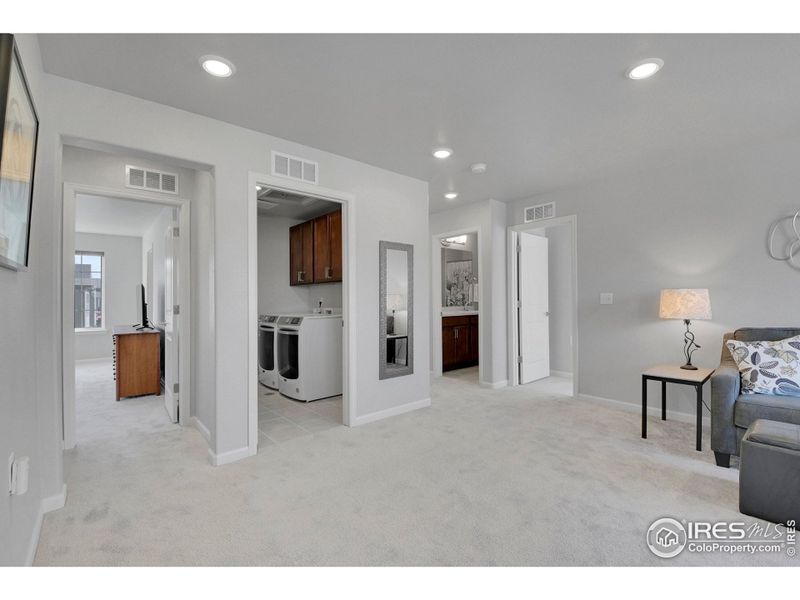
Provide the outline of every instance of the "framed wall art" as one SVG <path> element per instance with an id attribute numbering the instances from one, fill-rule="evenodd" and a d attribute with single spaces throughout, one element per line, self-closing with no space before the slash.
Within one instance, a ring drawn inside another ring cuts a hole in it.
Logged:
<path id="1" fill-rule="evenodd" d="M 0 33 L 0 125 L 2 129 L 0 137 L 0 266 L 15 270 L 27 270 L 29 263 L 29 253 L 34 174 L 39 122 L 13 35 Z"/>

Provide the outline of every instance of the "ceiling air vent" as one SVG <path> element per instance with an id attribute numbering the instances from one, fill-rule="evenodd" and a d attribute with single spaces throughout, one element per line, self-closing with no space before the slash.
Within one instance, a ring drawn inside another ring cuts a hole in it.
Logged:
<path id="1" fill-rule="evenodd" d="M 318 163 L 297 157 L 272 151 L 272 175 L 284 177 L 313 184 L 318 184 Z"/>
<path id="2" fill-rule="evenodd" d="M 178 178 L 177 174 L 164 172 L 127 165 L 126 168 L 126 187 L 172 194 L 178 194 Z"/>
<path id="3" fill-rule="evenodd" d="M 553 202 L 525 208 L 524 215 L 524 219 L 525 223 L 547 219 L 555 217 L 555 203 Z"/>

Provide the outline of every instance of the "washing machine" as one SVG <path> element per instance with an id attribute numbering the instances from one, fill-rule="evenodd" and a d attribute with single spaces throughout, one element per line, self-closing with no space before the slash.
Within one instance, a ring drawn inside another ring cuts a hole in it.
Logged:
<path id="1" fill-rule="evenodd" d="M 277 390 L 279 386 L 278 383 L 278 373 L 276 355 L 276 345 L 277 341 L 276 337 L 277 325 L 279 319 L 279 315 L 261 315 L 259 318 L 258 333 L 258 378 L 260 383 L 269 388 Z"/>
<path id="2" fill-rule="evenodd" d="M 280 394 L 290 398 L 307 402 L 342 394 L 342 316 L 333 314 L 314 314 L 299 316 L 281 316 L 278 320 L 277 333 L 278 381 Z"/>

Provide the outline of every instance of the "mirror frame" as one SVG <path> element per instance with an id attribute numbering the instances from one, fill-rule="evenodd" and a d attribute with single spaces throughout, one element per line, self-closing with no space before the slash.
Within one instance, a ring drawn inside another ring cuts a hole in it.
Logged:
<path id="1" fill-rule="evenodd" d="M 413 296 L 414 292 L 413 251 L 413 245 L 386 241 L 379 241 L 379 248 L 379 380 L 414 374 L 414 319 Z M 407 323 L 408 334 L 407 343 L 407 366 L 387 368 L 387 345 L 386 341 L 387 329 L 387 314 L 386 307 L 387 285 L 387 250 L 395 250 L 407 252 L 407 267 L 408 287 L 407 300 L 408 306 L 407 310 L 408 314 Z"/>

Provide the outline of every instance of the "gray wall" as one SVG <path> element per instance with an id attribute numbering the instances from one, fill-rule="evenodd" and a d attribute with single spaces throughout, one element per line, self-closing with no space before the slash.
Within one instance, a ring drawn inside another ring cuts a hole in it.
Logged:
<path id="1" fill-rule="evenodd" d="M 799 209 L 797 167 L 800 158 L 800 139 L 787 139 L 737 148 L 690 163 L 677 157 L 670 162 L 641 168 L 638 172 L 611 175 L 590 185 L 557 191 L 513 204 L 513 223 L 523 223 L 523 207 L 556 200 L 558 215 L 578 215 L 578 264 L 580 393 L 632 403 L 640 403 L 640 373 L 647 366 L 660 363 L 681 364 L 683 323 L 658 319 L 659 292 L 662 288 L 693 287 L 709 288 L 714 320 L 693 323 L 701 347 L 692 362 L 710 368 L 719 364 L 722 334 L 741 326 L 800 325 L 800 272 L 767 257 L 766 238 L 770 222 Z M 673 385 L 669 408 L 691 413 L 695 410 L 691 393 Z M 614 305 L 599 305 L 599 292 L 614 292 Z"/>
<path id="2" fill-rule="evenodd" d="M 312 312 L 318 305 L 320 298 L 323 298 L 323 307 L 342 308 L 342 283 L 330 283 L 315 285 L 289 286 L 289 228 L 303 221 L 294 219 L 261 215 L 258 219 L 258 302 L 259 314 L 300 314 Z"/>
<path id="3" fill-rule="evenodd" d="M 76 332 L 75 337 L 75 360 L 110 358 L 112 354 L 112 330 L 115 325 L 128 325 L 136 323 L 138 313 L 136 287 L 142 280 L 142 238 L 137 237 L 83 233 L 77 232 L 75 238 L 76 251 L 98 251 L 104 253 L 103 268 L 104 284 L 105 326 L 103 332 Z"/>

